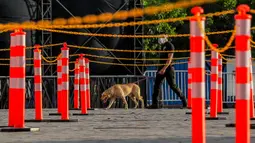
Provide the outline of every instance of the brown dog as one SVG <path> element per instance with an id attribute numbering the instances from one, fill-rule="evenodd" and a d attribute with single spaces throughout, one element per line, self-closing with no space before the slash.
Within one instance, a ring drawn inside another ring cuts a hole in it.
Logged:
<path id="1" fill-rule="evenodd" d="M 142 103 L 142 108 L 144 108 L 144 101 L 142 97 L 141 95 L 140 97 L 140 88 L 137 84 L 131 83 L 127 84 L 117 84 L 109 88 L 103 92 L 101 96 L 101 100 L 105 103 L 108 99 L 112 99 L 110 101 L 110 103 L 106 109 L 109 109 L 112 105 L 116 99 L 117 98 L 121 98 L 123 102 L 125 105 L 125 109 L 128 109 L 128 105 L 126 100 L 125 97 L 128 96 L 130 97 L 135 104 L 135 107 L 133 108 L 137 108 L 138 106 L 139 101 L 143 102 Z M 138 103 L 137 101 L 136 99 L 138 99 Z"/>

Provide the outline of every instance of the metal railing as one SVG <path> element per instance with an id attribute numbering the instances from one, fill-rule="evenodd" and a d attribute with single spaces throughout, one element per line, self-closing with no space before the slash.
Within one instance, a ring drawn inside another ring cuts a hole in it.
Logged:
<path id="1" fill-rule="evenodd" d="M 223 76 L 223 85 L 222 89 L 223 95 L 223 103 L 227 104 L 231 104 L 235 103 L 235 73 L 228 73 L 224 72 L 222 76 Z M 168 84 L 165 78 L 161 86 L 161 94 L 160 98 L 163 105 L 181 105 L 181 101 L 178 97 L 171 89 Z M 144 76 L 148 77 L 146 83 L 146 87 L 147 103 L 150 104 L 152 103 L 152 97 L 154 86 L 153 88 L 157 70 L 152 70 L 144 72 Z M 188 85 L 188 75 L 187 71 L 183 70 L 176 70 L 175 73 L 176 83 L 178 87 L 182 90 L 183 94 L 187 97 Z M 206 73 L 205 78 L 205 93 L 207 104 L 209 104 L 210 100 L 210 75 Z M 255 88 L 255 80 L 253 80 L 254 84 L 254 90 Z M 253 79 L 255 79 L 255 74 L 253 74 Z M 254 92 L 253 95 L 255 95 Z"/>
<path id="2" fill-rule="evenodd" d="M 107 103 L 103 104 L 100 100 L 101 93 L 106 89 L 115 84 L 137 82 L 137 83 L 141 88 L 141 95 L 145 95 L 145 87 L 146 81 L 144 76 L 91 76 L 90 79 L 91 102 L 91 106 L 95 108 L 100 108 L 105 107 L 109 104 Z M 43 108 L 56 108 L 57 106 L 57 77 L 55 76 L 43 76 L 42 78 L 43 98 Z M 9 77 L 0 77 L 0 109 L 4 109 L 8 108 L 9 85 Z M 26 108 L 34 108 L 34 80 L 33 76 L 27 76 L 26 79 Z M 74 85 L 74 76 L 70 76 L 70 82 L 69 103 L 70 107 L 73 107 Z M 115 108 L 124 107 L 121 100 L 117 99 L 115 104 L 111 107 Z M 129 107 L 133 107 L 134 105 L 132 101 L 127 97 L 126 99 L 129 104 Z"/>
<path id="3" fill-rule="evenodd" d="M 162 83 L 161 88 L 159 99 L 165 106 L 177 104 L 181 104 L 180 100 L 176 94 L 172 91 L 167 82 L 165 78 Z M 147 102 L 148 104 L 152 104 L 152 96 L 154 88 L 154 84 L 157 70 L 149 70 L 151 71 L 146 71 L 144 74 L 144 76 L 148 77 L 147 81 L 146 82 L 146 88 Z M 177 86 L 179 87 L 185 96 L 187 95 L 188 87 L 187 80 L 188 76 L 187 71 L 175 71 L 175 77 Z"/>
<path id="4" fill-rule="evenodd" d="M 91 76 L 90 88 L 91 94 L 91 104 L 93 108 L 98 108 L 107 107 L 108 103 L 103 104 L 100 100 L 101 93 L 106 89 L 115 84 L 130 83 L 136 82 L 141 88 L 141 94 L 145 101 L 145 105 L 152 104 L 152 97 L 156 72 L 155 70 L 149 70 L 144 73 L 144 76 L 128 76 L 123 75 L 107 76 Z M 42 76 L 43 94 L 43 108 L 57 108 L 57 76 Z M 223 73 L 223 103 L 227 104 L 231 104 L 235 103 L 235 73 Z M 173 92 L 167 83 L 165 78 L 161 86 L 161 94 L 160 99 L 164 105 L 168 106 L 171 105 L 181 105 L 181 102 L 177 95 Z M 0 109 L 8 108 L 9 82 L 9 77 L 0 77 Z M 26 76 L 26 108 L 34 108 L 34 76 Z M 176 82 L 177 86 L 181 89 L 185 96 L 187 96 L 188 86 L 188 75 L 187 71 L 183 70 L 176 70 L 175 73 Z M 207 104 L 209 104 L 210 98 L 210 75 L 207 74 L 205 75 L 206 83 L 205 93 Z M 73 107 L 74 81 L 74 77 L 70 75 L 70 102 L 69 100 L 70 107 Z M 117 99 L 115 104 L 111 107 L 119 108 L 123 107 L 123 102 L 119 99 Z M 130 109 L 134 106 L 133 101 L 127 97 L 126 100 L 128 101 Z M 255 79 L 255 74 L 253 74 L 253 79 Z"/>

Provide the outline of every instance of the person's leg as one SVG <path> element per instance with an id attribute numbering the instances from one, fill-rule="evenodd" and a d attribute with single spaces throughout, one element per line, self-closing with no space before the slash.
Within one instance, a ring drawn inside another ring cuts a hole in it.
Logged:
<path id="1" fill-rule="evenodd" d="M 160 88 L 161 85 L 163 80 L 165 77 L 164 75 L 161 75 L 157 73 L 154 85 L 154 91 L 152 97 L 152 105 L 148 108 L 152 107 L 150 108 L 158 108 L 158 99 Z"/>
<path id="2" fill-rule="evenodd" d="M 178 96 L 181 100 L 184 108 L 185 106 L 186 108 L 187 104 L 186 97 L 185 97 L 180 89 L 176 84 L 175 79 L 175 75 L 174 70 L 173 68 L 169 68 L 169 70 L 167 70 L 165 74 L 166 78 L 167 81 L 170 87 Z"/>

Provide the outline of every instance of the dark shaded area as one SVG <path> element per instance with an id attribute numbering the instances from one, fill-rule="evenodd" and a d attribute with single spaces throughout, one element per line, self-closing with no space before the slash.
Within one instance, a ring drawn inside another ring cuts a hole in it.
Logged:
<path id="1" fill-rule="evenodd" d="M 53 18 L 68 18 L 73 16 L 84 16 L 90 14 L 99 14 L 107 12 L 113 13 L 119 10 L 128 10 L 134 7 L 134 3 L 133 0 L 95 0 L 91 1 L 77 0 L 59 0 L 61 4 L 56 1 L 52 1 L 52 10 Z M 133 49 L 133 43 L 134 39 L 126 38 L 127 39 L 119 38 L 111 38 L 97 37 L 81 36 L 71 35 L 65 34 L 53 33 L 53 43 L 66 42 L 73 45 L 80 45 L 90 47 L 106 48 L 117 49 Z M 33 13 L 29 13 L 29 9 L 27 3 L 23 0 L 0 0 L 0 23 L 17 22 L 23 22 L 31 19 Z M 106 65 L 91 63 L 91 74 L 112 74 L 110 75 L 119 74 L 132 74 L 132 67 Z M 72 31 L 95 33 L 116 34 L 134 34 L 134 27 L 114 27 L 113 28 L 91 29 L 72 29 Z M 114 53 L 103 51 L 81 50 L 70 48 L 70 54 L 79 53 L 85 53 L 100 56 L 123 57 L 131 57 L 134 55 L 131 53 L 120 53 L 116 52 Z M 10 33 L 8 32 L 0 35 L 0 46 L 3 50 L 3 48 L 8 48 L 10 44 Z M 31 46 L 35 41 L 32 42 L 31 31 L 27 31 L 27 46 Z M 0 75 L 3 76 L 9 76 L 9 67 L 5 66 L 6 67 L 2 67 Z M 108 62 L 112 62 L 121 63 L 116 60 L 108 60 L 100 58 L 89 58 L 89 59 L 99 61 Z M 53 47 L 53 55 L 58 55 L 60 52 L 60 47 Z M 9 52 L 1 52 L 0 58 L 9 58 Z M 37 39 L 36 43 L 40 43 L 41 32 L 38 30 L 35 39 Z M 27 58 L 32 57 L 32 50 L 27 50 Z M 32 75 L 31 67 L 27 67 L 27 75 Z M 37 10 L 37 17 L 36 19 L 40 20 L 41 16 L 40 10 Z M 10 63 L 7 61 L 1 61 L 1 63 Z M 133 21 L 133 19 L 128 19 L 125 21 Z M 74 61 L 75 59 L 71 57 L 70 61 Z M 74 68 L 72 64 L 71 63 L 70 68 Z M 128 62 L 132 64 L 132 60 Z M 120 62 L 125 63 L 125 60 Z M 41 2 L 35 1 L 39 4 Z M 27 61 L 28 63 L 33 61 Z"/>
<path id="2" fill-rule="evenodd" d="M 57 2 L 53 2 L 53 18 L 63 17 L 64 18 L 68 18 L 72 16 L 72 15 L 77 16 L 84 16 L 90 14 L 96 14 L 96 15 L 107 12 L 114 13 L 119 10 L 128 10 L 133 7 L 133 0 L 95 0 L 91 1 L 77 0 L 61 0 L 62 6 Z M 76 45 L 80 45 L 88 47 L 108 48 L 113 49 L 133 49 L 133 39 L 127 38 L 116 38 L 100 37 L 80 36 L 63 34 L 53 33 L 53 43 L 57 43 L 65 41 L 69 44 Z M 113 75 L 116 74 L 131 74 L 128 69 L 122 66 L 116 66 L 100 64 L 92 63 L 90 64 L 91 70 L 91 74 Z M 114 28 L 82 29 L 72 29 L 72 31 L 81 32 L 95 33 L 116 34 L 133 34 L 134 32 L 132 27 L 112 27 Z M 129 57 L 133 55 L 129 53 L 110 52 L 104 51 L 99 51 L 80 49 L 76 49 L 70 48 L 70 54 L 80 53 L 91 54 L 100 56 L 123 57 Z M 98 61 L 107 62 L 111 62 L 120 63 L 119 61 L 115 60 L 88 57 L 89 59 Z M 57 55 L 60 51 L 60 49 L 54 49 L 54 55 Z M 70 59 L 71 61 L 75 61 L 75 57 Z M 70 65 L 72 69 L 74 65 Z M 67 8 L 69 12 L 66 11 Z M 122 61 L 123 63 L 126 61 Z"/>
<path id="3" fill-rule="evenodd" d="M 54 0 L 52 3 L 52 10 L 53 18 L 68 18 L 73 16 L 84 16 L 90 14 L 96 14 L 96 15 L 107 12 L 114 13 L 119 10 L 128 10 L 134 7 L 134 0 L 96 0 L 90 1 L 86 0 L 59 0 L 61 4 Z M 53 43 L 66 42 L 73 45 L 78 45 L 92 47 L 118 49 L 133 49 L 133 39 L 108 38 L 70 35 L 64 34 L 53 33 Z M 29 8 L 26 0 L 0 0 L 0 23 L 6 23 L 15 22 L 21 23 L 32 19 L 32 15 L 34 15 Z M 131 67 L 105 65 L 92 63 L 90 65 L 90 71 L 92 75 L 99 74 L 106 75 L 104 74 L 115 75 L 119 74 L 123 75 L 128 74 L 134 74 L 130 71 L 133 71 Z M 43 80 L 43 86 L 44 90 L 43 97 L 44 107 L 56 107 L 56 102 L 55 98 L 56 92 L 56 86 L 51 79 Z M 114 28 L 92 29 L 81 29 L 77 30 L 73 29 L 71 31 L 112 34 L 134 34 L 134 27 L 112 27 Z M 131 53 L 114 53 L 103 51 L 96 51 L 70 48 L 70 55 L 80 53 L 91 54 L 99 56 L 124 57 L 128 58 L 134 55 Z M 1 80 L 1 85 L 0 90 L 3 91 L 0 97 L 0 104 L 1 108 L 8 108 L 8 80 L 3 80 Z M 26 86 L 26 108 L 33 106 L 33 80 L 28 78 Z M 10 32 L 0 34 L 0 49 L 8 49 L 10 46 Z M 36 41 L 32 41 L 32 32 L 27 30 L 26 43 L 27 46 L 32 46 L 32 43 L 40 43 L 41 33 L 40 31 L 36 31 Z M 9 76 L 9 66 L 1 66 L 0 76 Z M 118 60 L 109 60 L 89 57 L 90 60 L 108 62 L 120 63 Z M 26 69 L 26 76 L 33 76 L 33 66 L 27 66 Z M 41 4 L 41 1 L 33 1 L 38 3 L 36 17 L 35 19 L 40 20 L 41 16 L 39 4 Z M 0 58 L 10 58 L 10 51 L 2 52 L 1 50 Z M 26 50 L 26 58 L 33 58 L 33 50 Z M 60 52 L 60 47 L 53 47 L 53 55 L 57 56 Z M 9 61 L 1 61 L 0 64 L 9 64 Z M 27 60 L 27 64 L 32 64 L 33 60 Z M 70 69 L 74 69 L 74 64 L 70 64 Z M 53 66 L 53 71 L 56 71 L 56 66 Z M 71 58 L 70 61 L 75 61 L 75 58 Z M 131 21 L 134 19 L 127 19 L 127 21 Z M 129 61 L 131 65 L 133 61 Z"/>
<path id="4" fill-rule="evenodd" d="M 20 22 L 30 20 L 30 18 L 27 6 L 24 0 L 1 0 L 0 3 L 0 23 Z M 3 49 L 8 49 L 10 46 L 10 32 L 5 32 L 7 33 L 1 33 L 0 36 L 0 48 Z M 1 66 L 0 75 L 3 76 L 9 76 L 9 66 Z M 26 30 L 27 35 L 26 42 L 27 46 L 31 46 L 31 32 L 32 31 Z M 10 53 L 9 51 L 3 52 L 1 50 L 0 58 L 8 58 L 10 57 Z M 33 56 L 32 51 L 33 50 L 26 50 L 26 57 L 29 58 Z M 27 73 L 27 75 L 31 75 L 32 67 L 26 67 Z M 9 64 L 9 61 L 1 61 L 0 63 Z M 27 61 L 27 64 L 31 64 L 33 62 L 31 61 Z"/>
<path id="5" fill-rule="evenodd" d="M 26 3 L 22 0 L 0 0 L 0 23 L 21 22 L 25 21 L 30 20 L 30 18 Z M 1 108 L 7 108 L 8 106 L 8 88 L 7 79 L 5 79 L 0 81 L 1 86 L 0 89 L 2 91 L 0 97 L 0 104 Z M 0 33 L 0 49 L 9 49 L 10 47 L 10 32 Z M 0 69 L 0 76 L 9 76 L 9 66 L 1 66 Z M 27 46 L 31 46 L 31 31 L 27 30 L 25 31 L 27 35 L 26 42 Z M 0 54 L 0 58 L 10 58 L 10 51 L 1 51 Z M 27 66 L 26 69 L 26 75 L 32 75 L 32 71 L 33 67 L 31 66 Z M 31 50 L 26 50 L 26 58 L 30 58 L 33 57 L 33 51 Z M 0 61 L 1 64 L 8 64 L 11 62 L 7 61 Z M 27 61 L 26 60 L 27 64 L 31 64 L 34 61 Z"/>

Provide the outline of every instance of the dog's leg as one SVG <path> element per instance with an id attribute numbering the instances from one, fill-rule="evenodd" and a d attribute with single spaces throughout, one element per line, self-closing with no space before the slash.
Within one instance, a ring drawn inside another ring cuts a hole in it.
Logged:
<path id="1" fill-rule="evenodd" d="M 131 97 L 131 99 L 135 104 L 135 108 L 134 106 L 135 110 L 138 106 L 138 103 L 135 97 Z"/>
<path id="2" fill-rule="evenodd" d="M 110 102 L 107 108 L 105 109 L 110 109 L 112 105 L 116 99 L 114 98 L 113 97 L 110 101 Z"/>
<path id="3" fill-rule="evenodd" d="M 141 101 L 142 105 L 142 110 L 144 107 L 144 101 L 142 97 L 140 95 L 139 100 Z"/>
<path id="4" fill-rule="evenodd" d="M 125 105 L 125 109 L 128 109 L 128 105 L 126 100 L 124 96 L 121 96 L 121 98 L 123 102 Z"/>
<path id="5" fill-rule="evenodd" d="M 142 103 L 141 108 L 144 108 L 144 102 L 143 98 L 140 94 L 140 90 L 136 91 L 138 92 L 134 92 L 134 98 L 137 98 L 138 100 L 138 104 L 139 106 L 139 101 L 141 101 L 141 105 Z"/>
<path id="6" fill-rule="evenodd" d="M 141 107 L 144 108 L 144 102 L 143 98 L 140 94 L 140 92 L 137 92 L 137 96 L 136 96 L 139 101 L 141 101 L 142 104 Z"/>

